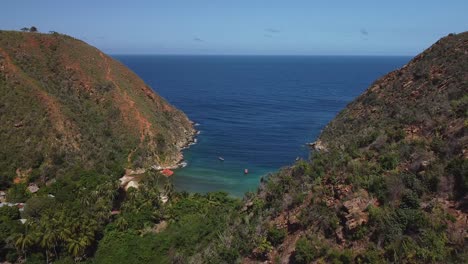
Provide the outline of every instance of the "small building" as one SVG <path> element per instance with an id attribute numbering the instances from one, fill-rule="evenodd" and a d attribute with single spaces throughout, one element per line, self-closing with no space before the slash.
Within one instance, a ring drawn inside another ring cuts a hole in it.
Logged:
<path id="1" fill-rule="evenodd" d="M 35 193 L 40 190 L 39 189 L 39 188 L 36 184 L 32 183 L 26 188 L 30 191 L 28 192 Z"/>

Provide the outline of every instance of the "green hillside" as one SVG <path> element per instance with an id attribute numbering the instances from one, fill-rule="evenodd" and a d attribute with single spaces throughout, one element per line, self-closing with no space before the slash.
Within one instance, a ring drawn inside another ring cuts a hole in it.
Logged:
<path id="1" fill-rule="evenodd" d="M 467 241 L 468 235 L 468 32 L 444 37 L 400 69 L 390 73 L 373 83 L 364 93 L 351 103 L 329 124 L 312 147 L 311 161 L 301 161 L 271 176 L 262 184 L 257 193 L 248 195 L 243 209 L 217 241 L 192 258 L 193 263 L 213 262 L 278 263 L 466 263 L 468 259 Z"/>
<path id="2" fill-rule="evenodd" d="M 186 116 L 152 91 L 142 80 L 126 67 L 92 46 L 68 36 L 55 33 L 51 34 L 30 33 L 9 31 L 0 31 L 0 146 L 0 190 L 10 186 L 14 179 L 23 182 L 46 182 L 71 171 L 93 171 L 101 173 L 120 175 L 124 168 L 148 167 L 154 165 L 174 165 L 180 157 L 180 148 L 189 141 L 193 133 L 192 125 Z"/>

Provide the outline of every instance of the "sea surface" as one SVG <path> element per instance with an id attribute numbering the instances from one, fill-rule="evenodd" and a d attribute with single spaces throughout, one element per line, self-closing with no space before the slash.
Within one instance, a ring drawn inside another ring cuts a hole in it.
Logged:
<path id="1" fill-rule="evenodd" d="M 324 126 L 351 101 L 364 91 L 371 83 L 381 76 L 406 64 L 411 57 L 323 56 L 177 56 L 155 55 L 113 55 L 135 72 L 159 94 L 188 115 L 190 119 L 199 124 L 197 128 L 200 132 L 196 143 L 183 153 L 189 166 L 176 170 L 172 179 L 176 189 L 191 192 L 226 191 L 234 196 L 240 196 L 249 191 L 255 191 L 262 176 L 266 176 L 282 167 L 294 163 L 297 157 L 309 159 L 309 151 L 305 144 L 314 141 Z M 217 157 L 223 157 L 225 161 L 220 161 Z M 244 169 L 248 169 L 248 174 L 244 174 Z"/>

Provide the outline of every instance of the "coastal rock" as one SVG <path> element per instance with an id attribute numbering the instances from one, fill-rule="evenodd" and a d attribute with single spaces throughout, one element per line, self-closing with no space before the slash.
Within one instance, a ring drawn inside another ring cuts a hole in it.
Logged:
<path id="1" fill-rule="evenodd" d="M 327 147 L 325 145 L 321 140 L 317 140 L 317 141 L 310 143 L 307 144 L 310 148 L 318 152 L 325 151 L 327 151 Z"/>

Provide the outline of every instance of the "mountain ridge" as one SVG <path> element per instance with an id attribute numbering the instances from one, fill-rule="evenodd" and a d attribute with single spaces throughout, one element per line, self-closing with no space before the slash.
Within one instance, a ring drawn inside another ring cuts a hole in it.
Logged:
<path id="1" fill-rule="evenodd" d="M 84 167 L 88 170 L 109 171 L 116 169 L 111 167 L 131 168 L 175 165 L 181 158 L 180 149 L 189 143 L 194 133 L 191 122 L 185 115 L 159 96 L 134 73 L 122 64 L 86 43 L 58 33 L 48 34 L 0 31 L 0 64 L 2 100 L 3 145 L 10 146 L 2 152 L 5 162 L 1 173 L 5 183 L 10 182 L 16 170 L 32 173 L 34 178 L 45 178 L 77 166 Z M 102 160 L 106 165 L 95 162 L 98 156 L 106 156 Z M 35 148 L 24 142 L 28 140 L 35 141 Z"/>

